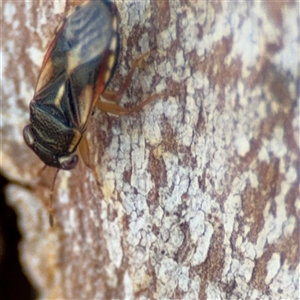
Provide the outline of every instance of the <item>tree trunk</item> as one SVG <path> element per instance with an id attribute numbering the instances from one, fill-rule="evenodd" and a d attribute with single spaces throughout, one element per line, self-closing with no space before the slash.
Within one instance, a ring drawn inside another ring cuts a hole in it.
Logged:
<path id="1" fill-rule="evenodd" d="M 291 2 L 269 2 L 153 1 L 116 1 L 119 12 L 121 45 L 119 64 L 109 89 L 118 90 L 131 66 L 132 60 L 149 49 L 156 47 L 136 73 L 120 105 L 130 108 L 150 94 L 167 90 L 173 95 L 147 105 L 141 112 L 118 118 L 95 109 L 87 130 L 91 161 L 96 168 L 94 173 L 81 162 L 73 171 L 59 171 L 54 190 L 54 228 L 48 224 L 48 202 L 55 169 L 49 167 L 42 171 L 43 163 L 23 142 L 22 129 L 29 122 L 28 105 L 33 95 L 43 57 L 52 38 L 54 29 L 72 4 L 53 1 L 25 2 L 3 1 L 3 81 L 1 170 L 12 182 L 6 191 L 10 204 L 17 210 L 23 239 L 19 249 L 24 268 L 38 290 L 40 299 L 58 298 L 75 299 L 129 299 L 141 297 L 156 299 L 247 299 L 270 298 L 294 299 L 298 298 L 299 248 L 299 108 L 296 98 L 299 88 L 298 36 L 299 4 Z"/>

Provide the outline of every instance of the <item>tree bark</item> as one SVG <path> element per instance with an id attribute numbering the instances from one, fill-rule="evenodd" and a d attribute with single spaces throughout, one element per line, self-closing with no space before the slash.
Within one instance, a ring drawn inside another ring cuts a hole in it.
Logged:
<path id="1" fill-rule="evenodd" d="M 137 71 L 121 103 L 126 107 L 132 107 L 150 94 L 167 90 L 173 95 L 150 104 L 141 111 L 130 116 L 118 117 L 95 110 L 87 130 L 91 161 L 96 167 L 94 173 L 81 162 L 73 171 L 59 171 L 54 190 L 54 228 L 49 227 L 47 209 L 54 171 L 52 167 L 41 171 L 43 164 L 23 142 L 22 129 L 28 122 L 28 105 L 33 95 L 43 57 L 52 38 L 54 29 L 72 4 L 53 1 L 25 2 L 3 1 L 3 79 L 1 171 L 12 182 L 6 191 L 10 204 L 16 209 L 23 238 L 19 248 L 23 266 L 42 299 L 129 299 L 141 297 L 157 299 L 248 299 L 269 298 L 295 299 L 299 297 L 299 162 L 299 63 L 297 59 L 299 48 L 298 28 L 299 4 L 291 2 L 270 2 L 150 1 L 121 1 L 116 2 L 119 11 L 121 44 L 119 64 L 110 88 L 117 90 L 130 68 L 133 59 L 152 48 L 156 48 Z"/>

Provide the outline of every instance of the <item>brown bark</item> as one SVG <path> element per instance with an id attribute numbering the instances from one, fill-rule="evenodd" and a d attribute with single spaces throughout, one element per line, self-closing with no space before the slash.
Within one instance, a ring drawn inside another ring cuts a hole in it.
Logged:
<path id="1" fill-rule="evenodd" d="M 108 115 L 96 109 L 89 125 L 87 135 L 91 151 L 91 159 L 97 167 L 96 175 L 82 163 L 71 172 L 61 171 L 56 182 L 54 210 L 55 226 L 49 229 L 47 207 L 54 169 L 48 168 L 39 174 L 43 164 L 23 142 L 22 129 L 28 122 L 28 103 L 32 97 L 42 60 L 55 28 L 70 5 L 54 1 L 26 2 L 3 1 L 3 79 L 1 171 L 13 182 L 7 190 L 9 202 L 18 212 L 20 229 L 23 235 L 20 252 L 24 268 L 39 292 L 40 298 L 96 299 L 127 298 L 225 299 L 284 298 L 294 299 L 298 297 L 299 247 L 299 108 L 297 98 L 299 80 L 297 54 L 299 43 L 297 26 L 299 5 L 292 2 L 252 3 L 189 1 L 117 1 L 120 17 L 121 52 L 118 68 L 110 88 L 117 89 L 127 73 L 134 58 L 153 47 L 157 48 L 136 73 L 121 105 L 130 106 L 140 102 L 147 94 L 166 90 L 176 91 L 176 96 L 150 104 L 139 113 L 122 117 Z"/>

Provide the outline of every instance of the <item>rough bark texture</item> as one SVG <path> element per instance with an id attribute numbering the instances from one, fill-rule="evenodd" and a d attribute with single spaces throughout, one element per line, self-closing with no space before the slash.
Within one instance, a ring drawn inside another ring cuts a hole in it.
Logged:
<path id="1" fill-rule="evenodd" d="M 95 110 L 87 131 L 92 160 L 97 167 L 97 176 L 81 162 L 75 170 L 59 172 L 55 190 L 55 227 L 49 229 L 47 205 L 54 169 L 48 168 L 39 174 L 43 164 L 23 142 L 22 129 L 28 122 L 28 104 L 32 97 L 42 61 L 55 28 L 71 4 L 53 1 L 23 2 L 3 1 L 3 46 L 2 127 L 1 170 L 13 182 L 6 191 L 11 205 L 17 210 L 23 239 L 19 249 L 24 268 L 39 292 L 40 298 L 93 299 L 169 298 L 186 299 L 245 299 L 270 298 L 295 299 L 299 297 L 299 173 L 299 107 L 296 99 L 299 89 L 299 31 L 299 4 L 292 1 L 278 2 L 172 1 L 116 1 L 120 16 L 121 54 L 117 71 L 110 87 L 116 90 L 130 68 L 133 59 L 150 48 L 157 47 L 137 73 L 121 104 L 128 107 L 141 101 L 147 94 L 169 89 L 176 92 L 177 96 L 158 100 L 132 116 L 116 117 Z"/>

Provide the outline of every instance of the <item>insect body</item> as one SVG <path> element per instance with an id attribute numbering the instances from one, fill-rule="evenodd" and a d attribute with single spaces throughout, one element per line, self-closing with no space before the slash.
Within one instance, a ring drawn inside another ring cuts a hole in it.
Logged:
<path id="1" fill-rule="evenodd" d="M 72 10 L 64 19 L 57 29 L 56 34 L 45 56 L 33 99 L 30 103 L 30 124 L 24 127 L 23 134 L 26 143 L 40 158 L 46 165 L 66 170 L 74 168 L 78 162 L 76 151 L 86 129 L 88 120 L 99 97 L 105 89 L 116 67 L 119 47 L 119 42 L 116 5 L 104 0 L 97 1 L 86 1 Z"/>

